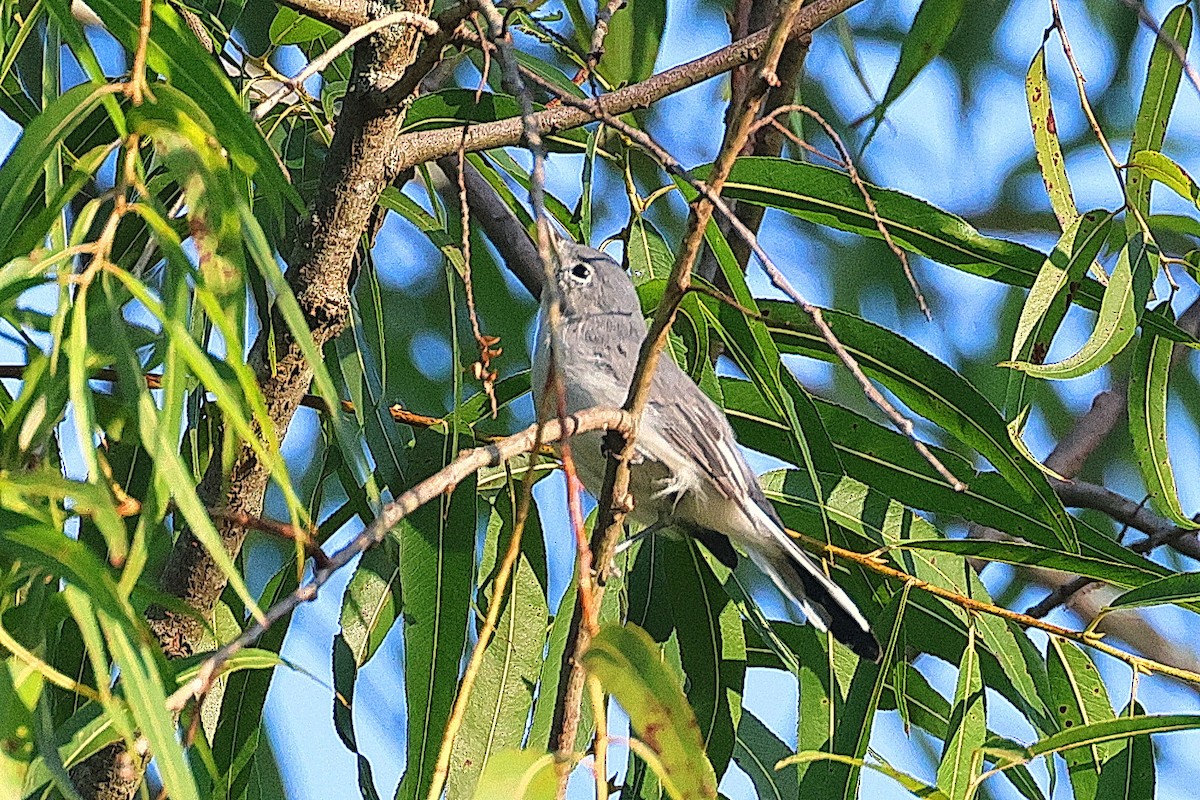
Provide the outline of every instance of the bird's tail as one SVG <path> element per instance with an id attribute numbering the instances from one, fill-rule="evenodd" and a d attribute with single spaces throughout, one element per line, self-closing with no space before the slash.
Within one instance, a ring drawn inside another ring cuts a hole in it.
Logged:
<path id="1" fill-rule="evenodd" d="M 757 567 L 770 577 L 779 589 L 802 609 L 810 622 L 821 630 L 828 630 L 841 642 L 862 658 L 877 662 L 881 654 L 880 647 L 867 622 L 855 604 L 842 589 L 826 576 L 818 564 L 798 546 L 794 540 L 774 520 L 770 520 L 769 535 L 760 537 L 754 546 L 747 547 L 748 554 Z M 756 525 L 764 533 L 768 525 Z"/>

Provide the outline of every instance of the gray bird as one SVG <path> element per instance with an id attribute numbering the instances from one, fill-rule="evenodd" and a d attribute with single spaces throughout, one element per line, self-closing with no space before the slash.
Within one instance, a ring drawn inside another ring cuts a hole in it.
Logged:
<path id="1" fill-rule="evenodd" d="M 630 490 L 634 500 L 633 520 L 644 525 L 671 525 L 697 537 L 723 562 L 735 559 L 729 540 L 738 545 L 818 629 L 827 630 L 864 659 L 879 660 L 879 645 L 856 605 L 789 536 L 738 448 L 733 432 L 721 411 L 669 357 L 663 357 L 653 375 L 650 396 L 636 437 L 636 453 L 631 467 Z M 597 250 L 554 236 L 555 274 L 561 305 L 558 364 L 568 413 L 599 405 L 617 407 L 624 404 L 647 329 L 636 291 L 628 275 L 614 260 Z M 600 431 L 574 436 L 571 449 L 578 476 L 591 495 L 600 497 L 607 461 Z M 541 410 L 550 364 L 550 333 L 547 318 L 550 292 L 544 290 L 531 378 L 536 407 Z"/>

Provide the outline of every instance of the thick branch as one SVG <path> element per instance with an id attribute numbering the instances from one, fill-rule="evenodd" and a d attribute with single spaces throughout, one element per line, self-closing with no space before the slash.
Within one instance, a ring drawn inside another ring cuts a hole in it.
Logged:
<path id="1" fill-rule="evenodd" d="M 344 100 L 311 214 L 299 235 L 287 275 L 318 348 L 338 335 L 350 315 L 350 279 L 354 257 L 375 205 L 390 176 L 386 154 L 400 127 L 400 112 L 379 113 L 365 98 L 399 81 L 413 54 L 419 33 L 408 26 L 398 26 L 376 34 L 356 47 L 352 82 Z M 313 371 L 284 322 L 277 319 L 255 344 L 252 357 L 271 421 L 277 431 L 285 431 L 311 384 Z M 191 532 L 185 532 L 178 538 L 160 579 L 160 586 L 205 616 L 211 611 L 224 589 L 227 579 Z M 212 460 L 198 490 L 204 503 L 259 517 L 269 476 L 251 449 L 245 446 L 239 453 L 229 476 L 223 473 L 221 459 Z M 183 657 L 194 653 L 203 631 L 198 619 L 159 608 L 150 610 L 150 623 L 169 657 Z M 232 556 L 239 551 L 247 530 L 228 519 L 218 520 L 223 543 Z M 407 9 L 423 15 L 428 9 L 413 0 Z M 267 348 L 270 335 L 274 337 L 273 348 Z"/>
<path id="2" fill-rule="evenodd" d="M 660 73 L 642 82 L 599 97 L 600 108 L 606 113 L 617 116 L 639 108 L 645 108 L 667 96 L 758 59 L 766 47 L 769 32 L 765 30 L 746 37 L 708 55 Z M 398 172 L 421 163 L 455 153 L 461 145 L 468 152 L 521 143 L 523 133 L 522 120 L 517 117 L 467 127 L 465 136 L 459 127 L 405 134 L 396 140 L 394 152 L 394 169 Z M 860 0 L 815 0 L 801 9 L 791 30 L 791 36 L 807 35 L 829 19 L 856 4 Z M 592 121 L 594 115 L 578 108 L 559 106 L 533 114 L 529 119 L 542 135 L 582 126 Z M 391 103 L 403 99 L 389 96 Z"/>

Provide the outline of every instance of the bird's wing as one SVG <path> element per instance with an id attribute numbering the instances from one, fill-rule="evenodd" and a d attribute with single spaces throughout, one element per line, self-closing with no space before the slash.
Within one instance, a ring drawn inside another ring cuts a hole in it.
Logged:
<path id="1" fill-rule="evenodd" d="M 733 433 L 720 409 L 708 398 L 674 362 L 664 358 L 656 371 L 648 410 L 652 416 L 656 433 L 684 458 L 698 466 L 701 473 L 724 498 L 729 499 L 749 495 L 758 499 L 761 495 L 756 478 L 739 450 Z"/>

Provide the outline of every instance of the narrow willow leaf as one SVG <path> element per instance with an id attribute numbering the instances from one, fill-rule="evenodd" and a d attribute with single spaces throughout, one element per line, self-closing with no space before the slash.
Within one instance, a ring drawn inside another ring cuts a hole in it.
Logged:
<path id="1" fill-rule="evenodd" d="M 1097 786 L 1097 796 L 1117 800 L 1153 800 L 1156 796 L 1155 751 L 1152 739 L 1148 734 L 1131 737 L 1123 743 L 1123 747 L 1103 764 Z M 1131 718 L 1145 715 L 1144 709 L 1135 700 L 1121 712 L 1121 718 Z"/>
<path id="2" fill-rule="evenodd" d="M 86 703 L 71 715 L 64 723 L 57 725 L 53 733 L 57 748 L 59 762 L 68 769 L 117 739 L 118 735 L 111 718 L 104 713 L 100 705 L 95 703 Z M 18 797 L 29 797 L 47 784 L 51 779 L 51 769 L 44 759 L 45 750 L 41 750 L 30 764 L 25 781 L 24 788 Z"/>
<path id="3" fill-rule="evenodd" d="M 213 736 L 212 751 L 218 774 L 214 781 L 214 793 L 218 796 L 239 797 L 253 776 L 258 752 L 267 748 L 268 736 L 263 720 L 267 694 L 273 673 L 266 671 L 245 671 L 229 676 L 221 701 L 220 716 Z M 297 587 L 297 571 L 294 561 L 283 564 L 268 581 L 259 598 L 260 607 L 270 607 Z M 279 652 L 291 620 L 290 615 L 274 623 L 257 642 L 259 647 Z"/>
<path id="4" fill-rule="evenodd" d="M 1114 713 L 1103 681 L 1090 657 L 1071 642 L 1051 636 L 1047 654 L 1047 664 L 1060 730 L 1069 732 L 1080 727 L 1113 719 Z M 1096 790 L 1100 766 L 1111 754 L 1112 743 L 1104 746 L 1097 744 L 1070 750 L 1064 753 L 1075 796 L 1084 800 L 1098 797 Z"/>
<path id="5" fill-rule="evenodd" d="M 342 742 L 355 756 L 360 794 L 366 800 L 380 800 L 375 788 L 373 773 L 370 762 L 359 749 L 353 718 L 354 697 L 358 674 L 358 666 L 355 662 L 355 656 L 341 633 L 333 638 L 332 671 L 334 686 L 333 711 L 334 728 Z"/>
<path id="6" fill-rule="evenodd" d="M 43 690 L 44 679 L 40 672 L 12 656 L 0 660 L 0 741 L 4 741 L 4 747 L 0 749 L 0 791 L 9 797 L 20 797 L 23 783 L 39 745 L 35 740 L 36 718 Z M 60 765 L 57 765 L 59 775 L 66 776 Z"/>
<path id="7" fill-rule="evenodd" d="M 1150 288 L 1158 268 L 1158 249 L 1138 234 L 1129 240 L 1122 249 L 1104 295 L 1095 328 L 1079 351 L 1062 361 L 1050 364 L 1036 364 L 1028 362 L 1006 362 L 1001 365 L 1022 371 L 1033 377 L 1055 380 L 1069 379 L 1090 373 L 1112 360 L 1132 339 L 1143 313 Z"/>
<path id="8" fill-rule="evenodd" d="M 280 7 L 269 27 L 269 36 L 271 44 L 277 46 L 306 44 L 334 32 L 330 26 L 312 17 L 302 14 L 288 7 Z"/>
<path id="9" fill-rule="evenodd" d="M 1128 415 L 1135 456 L 1154 509 L 1182 527 L 1193 528 L 1198 525 L 1183 512 L 1170 459 L 1167 438 L 1168 381 L 1174 343 L 1144 332 L 1137 346 L 1131 366 L 1128 395 Z M 1169 303 L 1163 303 L 1161 307 L 1151 312 L 1174 322 Z"/>
<path id="10" fill-rule="evenodd" d="M 750 779 L 759 800 L 789 800 L 800 796 L 796 773 L 792 770 L 774 769 L 774 765 L 790 755 L 789 748 L 757 717 L 748 711 L 744 711 L 737 729 L 737 739 L 733 755 L 734 760 Z"/>
<path id="11" fill-rule="evenodd" d="M 450 88 L 439 91 L 423 94 L 411 103 L 405 118 L 403 131 L 410 132 L 449 127 L 460 127 L 465 123 L 480 123 L 520 117 L 521 110 L 520 103 L 510 95 L 490 93 L 478 93 L 473 89 Z M 551 151 L 580 153 L 587 148 L 587 132 L 581 128 L 555 133 L 547 136 Z M 543 110 L 543 106 L 535 104 L 535 110 Z"/>
<path id="12" fill-rule="evenodd" d="M 830 495 L 830 518 L 835 524 L 834 543 L 861 550 L 882 547 L 897 552 L 897 566 L 923 581 L 970 597 L 987 598 L 987 591 L 962 558 L 944 555 L 929 556 L 914 550 L 911 557 L 899 554 L 899 546 L 920 542 L 939 542 L 941 535 L 929 522 L 853 479 L 844 479 Z M 1042 658 L 1028 644 L 1027 638 L 997 619 L 994 623 L 982 617 L 975 623 L 979 629 L 981 668 L 986 681 L 1023 712 L 1039 732 L 1053 730 L 1044 698 L 1048 695 Z M 906 644 L 958 664 L 967 642 L 966 611 L 918 593 L 909 600 L 920 605 L 908 613 Z M 812 502 L 790 491 L 788 474 L 776 471 L 763 477 L 764 489 L 790 529 L 802 530 L 811 523 L 812 512 L 804 512 L 803 506 Z M 822 729 L 832 732 L 841 716 L 840 703 L 823 701 L 806 716 L 802 708 L 800 749 L 828 749 L 829 732 L 821 736 Z M 875 616 L 864 599 L 870 591 L 878 592 L 879 579 L 859 568 L 847 568 L 834 578 L 857 600 L 869 619 Z M 820 657 L 824 648 L 814 644 L 788 643 L 804 662 L 814 652 Z M 820 682 L 829 672 L 814 665 L 812 675 Z M 815 689 L 808 694 L 817 699 L 821 693 Z M 807 730 L 816 742 L 804 738 Z M 806 697 L 802 687 L 802 707 Z"/>
<path id="13" fill-rule="evenodd" d="M 396 794 L 398 800 L 422 797 L 427 793 L 441 740 L 457 689 L 459 668 L 467 638 L 467 624 L 473 577 L 477 495 L 474 476 L 458 485 L 451 495 L 443 494 L 406 518 L 397 528 L 400 540 L 400 578 L 403 589 L 403 607 L 405 654 L 405 695 L 409 712 L 406 741 L 410 743 L 406 768 Z M 418 456 L 434 467 L 455 452 L 447 439 L 427 430 L 416 434 Z"/>
<path id="14" fill-rule="evenodd" d="M 1005 421 L 996 408 L 960 374 L 894 332 L 847 313 L 829 309 L 822 312 L 827 324 L 869 377 L 879 381 L 916 413 L 925 417 L 987 459 L 1023 499 L 1032 501 L 1030 510 L 1053 528 L 1058 544 L 1069 552 L 1079 550 L 1072 522 L 1042 471 L 1013 445 Z M 770 315 L 768 325 L 781 350 L 835 362 L 836 358 L 810 318 L 792 303 L 780 301 L 762 301 L 761 308 Z M 969 475 L 959 477 L 969 483 Z"/>
<path id="15" fill-rule="evenodd" d="M 985 698 L 976 646 L 976 634 L 974 626 L 969 626 L 966 648 L 959 666 L 958 680 L 948 727 L 948 735 L 937 772 L 937 784 L 950 800 L 965 800 L 971 792 L 971 784 L 981 771 L 982 760 L 975 751 L 983 746 L 986 736 Z"/>
<path id="16" fill-rule="evenodd" d="M 667 0 L 630 0 L 618 8 L 611 18 L 603 55 L 597 67 L 598 71 L 612 87 L 640 82 L 653 74 L 667 15 Z"/>
<path id="17" fill-rule="evenodd" d="M 102 99 L 113 93 L 111 86 L 84 83 L 65 92 L 25 127 L 20 138 L 0 168 L 0 185 L 7 189 L 0 201 L 0 265 L 21 254 L 12 248 L 11 244 L 18 236 L 23 243 L 29 238 L 18 223 L 24 213 L 28 199 L 44 173 L 43 168 L 67 136 L 86 120 Z"/>
<path id="18" fill-rule="evenodd" d="M 903 679 L 893 678 L 879 710 L 889 710 L 897 705 L 896 696 L 903 692 L 905 704 L 908 708 L 912 724 L 923 729 L 939 740 L 946 741 L 949 737 L 949 727 L 951 719 L 951 704 L 931 686 L 925 676 L 909 664 L 898 661 L 894 674 L 903 672 Z M 1022 765 L 1014 765 L 1004 770 L 1003 774 L 1022 795 L 1030 800 L 1045 800 L 1045 796 L 1035 781 L 1028 768 Z M 989 730 L 983 753 L 985 761 L 994 762 L 997 758 L 988 754 L 989 749 L 994 749 L 999 742 L 1006 740 Z M 1007 749 L 1023 753 L 1024 747 L 1013 742 Z"/>
<path id="19" fill-rule="evenodd" d="M 915 796 L 924 800 L 949 800 L 946 794 L 934 787 L 885 763 L 864 760 L 839 754 L 816 751 L 803 751 L 787 758 L 776 764 L 776 770 L 791 765 L 801 765 L 824 761 L 828 761 L 855 767 L 871 769 L 889 777 Z"/>
<path id="20" fill-rule="evenodd" d="M 905 547 L 953 553 L 970 558 L 1055 569 L 1125 587 L 1140 587 L 1163 576 L 1162 568 L 1143 559 L 1144 566 L 1118 562 L 1094 555 L 1082 555 L 1047 550 L 1043 547 L 1014 542 L 997 542 L 969 539 L 953 540 L 935 539 L 905 542 Z"/>
<path id="21" fill-rule="evenodd" d="M 1077 216 L 1064 227 L 1064 232 L 1045 261 L 1024 303 L 1014 336 L 1010 360 L 1040 364 L 1044 362 L 1052 341 L 1068 311 L 1074 294 L 1100 250 L 1110 230 L 1113 214 L 1102 211 L 1092 211 Z M 1028 377 L 1024 372 L 1010 371 L 1005 406 L 1010 415 L 1019 413 L 1024 404 L 1024 392 Z"/>
<path id="22" fill-rule="evenodd" d="M 167 4 L 154 5 L 153 36 L 147 41 L 146 62 L 152 70 L 166 77 L 172 85 L 201 105 L 216 124 L 220 132 L 219 139 L 239 168 L 258 182 L 279 225 L 286 205 L 303 212 L 305 205 L 280 168 L 278 158 L 244 109 L 219 61 L 206 51 L 175 9 Z M 115 0 L 97 0 L 89 5 L 104 22 L 105 29 L 132 54 L 138 48 L 140 25 L 138 9 Z"/>
<path id="23" fill-rule="evenodd" d="M 1036 157 L 1052 208 L 1062 229 L 1066 231 L 1074 222 L 1078 214 L 1066 170 L 1054 115 L 1045 61 L 1046 56 L 1044 43 L 1034 58 L 1026 74 L 1025 83 L 1026 98 L 1031 122 Z"/>
<path id="24" fill-rule="evenodd" d="M 101 610 L 98 618 L 113 657 L 120 669 L 121 680 L 127 702 L 140 731 L 146 736 L 165 789 L 172 797 L 181 800 L 199 800 L 199 792 L 177 736 L 175 721 L 166 706 L 166 694 L 159 669 L 160 664 L 164 663 L 157 643 L 131 631 L 128 621 L 113 618 Z"/>
<path id="25" fill-rule="evenodd" d="M 867 184 L 877 214 L 870 213 L 859 189 L 844 172 L 783 158 L 743 157 L 736 161 L 722 192 L 724 197 L 782 210 L 801 219 L 875 239 L 881 238 L 877 225 L 882 221 L 898 246 L 964 272 L 1025 289 L 1033 285 L 1046 256 L 1025 245 L 983 235 L 961 218 L 908 194 Z M 1073 302 L 1089 310 L 1099 309 L 1105 293 L 1103 285 L 1089 278 L 1084 280 L 1073 295 Z M 1194 343 L 1196 338 L 1174 326 L 1166 327 L 1158 319 L 1147 322 L 1157 333 L 1176 341 Z M 694 168 L 692 173 L 703 180 L 712 166 Z M 680 189 L 689 200 L 696 196 L 695 190 L 683 183 Z"/>
<path id="26" fill-rule="evenodd" d="M 1128 161 L 1133 161 L 1139 152 L 1160 150 L 1163 142 L 1183 71 L 1183 64 L 1171 45 L 1156 37 L 1149 61 L 1145 83 L 1131 139 Z M 1150 178 L 1136 170 L 1129 170 L 1125 189 L 1127 202 L 1131 209 L 1126 218 L 1126 229 L 1131 236 L 1142 230 L 1140 221 L 1149 215 L 1151 188 Z M 1193 13 L 1187 2 L 1182 2 L 1170 11 L 1161 25 L 1162 34 L 1186 52 L 1191 40 Z"/>
<path id="27" fill-rule="evenodd" d="M 688 687 L 688 699 L 696 715 L 704 749 L 717 775 L 723 775 L 734 750 L 736 726 L 742 713 L 741 700 L 745 675 L 745 639 L 740 614 L 709 566 L 695 541 L 663 542 L 663 569 L 669 577 L 664 588 L 672 608 L 679 648 L 681 665 Z"/>
<path id="28" fill-rule="evenodd" d="M 717 778 L 704 750 L 696 719 L 679 682 L 662 661 L 657 646 L 645 631 L 632 625 L 604 625 L 582 657 L 583 666 L 599 679 L 607 692 L 613 695 L 628 715 L 633 733 L 657 754 L 667 780 L 666 785 L 674 800 L 717 797 Z"/>
<path id="29" fill-rule="evenodd" d="M 909 438 L 839 405 L 816 398 L 818 411 L 849 476 L 874 487 L 910 507 L 970 520 L 1039 544 L 1056 547 L 1058 542 L 1053 526 L 1031 513 L 1028 504 L 999 474 L 992 472 L 974 474 L 964 492 L 955 491 L 913 447 Z M 721 388 L 726 400 L 725 410 L 741 445 L 781 458 L 786 457 L 783 424 L 771 419 L 759 395 L 748 382 L 732 378 L 721 378 Z M 975 468 L 967 459 L 951 451 L 931 446 L 930 450 L 956 475 L 971 475 Z M 1077 529 L 1084 527 L 1076 520 Z"/>
<path id="30" fill-rule="evenodd" d="M 1137 172 L 1146 177 L 1147 187 L 1150 181 L 1161 182 L 1181 197 L 1195 204 L 1200 204 L 1200 188 L 1195 181 L 1177 162 L 1160 152 L 1152 150 L 1143 150 L 1134 154 L 1129 165 L 1130 176 Z"/>
<path id="31" fill-rule="evenodd" d="M 452 751 L 446 798 L 467 800 L 475 791 L 481 773 L 492 758 L 504 749 L 520 747 L 526 730 L 546 641 L 548 613 L 545 585 L 545 557 L 540 524 L 531 514 L 522 533 L 521 551 L 514 567 L 493 638 L 486 648 Z M 515 487 L 515 493 L 501 491 L 491 512 L 484 561 L 480 569 L 481 576 L 491 577 L 496 558 L 507 552 L 513 532 L 515 506 L 520 489 Z M 486 594 L 483 603 L 490 602 L 492 589 L 489 582 Z M 490 560 L 486 554 L 489 550 L 496 554 Z"/>
<path id="32" fill-rule="evenodd" d="M 389 537 L 382 543 L 364 553 L 344 593 L 340 618 L 341 629 L 340 635 L 348 646 L 356 666 L 361 667 L 372 657 L 399 616 L 402 602 L 399 574 L 398 547 L 394 538 Z"/>
<path id="33" fill-rule="evenodd" d="M 1117 597 L 1109 605 L 1109 609 L 1130 608 L 1170 603 L 1195 605 L 1200 602 L 1200 572 L 1183 572 L 1146 583 Z"/>
<path id="34" fill-rule="evenodd" d="M 1029 754 L 1034 757 L 1068 751 L 1075 748 L 1098 746 L 1120 741 L 1137 735 L 1176 732 L 1200 728 L 1200 715 L 1163 715 L 1122 717 L 1066 730 L 1040 740 L 1028 748 Z"/>
<path id="35" fill-rule="evenodd" d="M 821 475 L 840 475 L 843 471 L 839 458 L 818 415 L 811 395 L 782 362 L 780 349 L 773 340 L 766 324 L 725 303 L 716 304 L 700 303 L 699 308 L 707 313 L 706 325 L 715 331 L 725 346 L 726 353 L 751 380 L 767 402 L 774 417 L 786 425 L 792 450 L 791 457 L 784 459 L 803 470 L 814 497 L 823 498 L 825 493 Z M 706 240 L 714 255 L 731 293 L 741 308 L 756 311 L 758 307 L 729 244 L 715 222 L 710 222 L 705 232 Z M 823 502 L 818 509 L 821 529 L 826 529 L 828 525 Z M 687 183 L 678 183 L 683 189 Z"/>
<path id="36" fill-rule="evenodd" d="M 504 750 L 499 752 L 490 760 L 477 785 L 473 800 L 554 800 L 558 784 L 556 764 L 553 754 L 532 750 Z"/>
<path id="37" fill-rule="evenodd" d="M 835 718 L 830 752 L 840 754 L 854 760 L 863 759 L 867 753 L 873 722 L 884 691 L 889 671 L 902 645 L 904 617 L 908 607 L 909 590 L 907 586 L 894 595 L 882 614 L 875 621 L 874 626 L 884 646 L 882 658 L 878 664 L 860 660 L 855 665 L 842 705 Z M 801 786 L 801 797 L 814 796 L 852 800 L 857 797 L 860 781 L 860 768 L 848 760 L 814 766 L 805 772 Z"/>
<path id="38" fill-rule="evenodd" d="M 910 31 L 903 37 L 897 66 L 890 80 L 883 99 L 872 114 L 875 124 L 867 139 L 873 138 L 889 107 L 908 87 L 916 77 L 945 47 L 957 25 L 965 7 L 965 0 L 923 0 L 915 15 Z"/>

